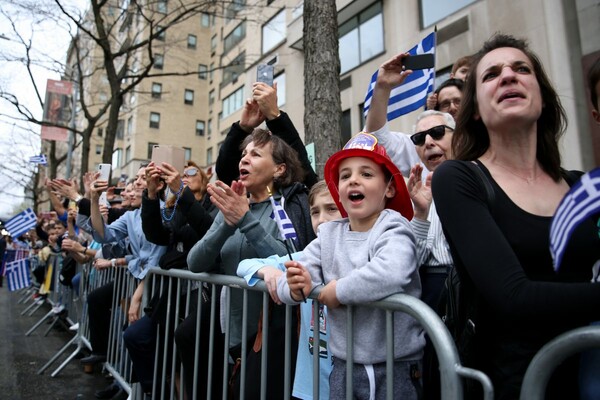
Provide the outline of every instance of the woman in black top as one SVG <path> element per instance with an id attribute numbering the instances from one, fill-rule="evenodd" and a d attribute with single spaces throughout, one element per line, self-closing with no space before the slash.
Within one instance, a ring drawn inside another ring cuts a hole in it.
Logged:
<path id="1" fill-rule="evenodd" d="M 582 223 L 574 233 L 559 271 L 555 274 L 549 247 L 549 235 L 551 219 L 561 200 L 574 182 L 574 173 L 568 173 L 561 168 L 558 141 L 564 130 L 564 112 L 557 95 L 537 58 L 522 40 L 500 34 L 487 41 L 474 58 L 464 92 L 453 140 L 453 153 L 457 161 L 448 161 L 439 167 L 433 177 L 433 196 L 461 279 L 472 282 L 479 298 L 479 310 L 475 329 L 477 362 L 473 366 L 482 370 L 492 378 L 497 399 L 513 399 L 518 397 L 526 368 L 537 351 L 558 334 L 600 318 L 600 285 L 591 284 L 591 267 L 600 257 L 600 240 L 594 220 Z M 556 370 L 547 391 L 549 398 L 577 398 L 576 370 L 578 364 L 572 360 Z M 483 178 L 490 181 L 493 192 L 489 196 Z M 481 169 L 485 175 L 480 177 L 476 168 Z"/>

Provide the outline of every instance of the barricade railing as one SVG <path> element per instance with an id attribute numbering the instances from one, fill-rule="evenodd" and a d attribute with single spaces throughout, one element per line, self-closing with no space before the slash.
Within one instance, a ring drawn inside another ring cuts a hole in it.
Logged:
<path id="1" fill-rule="evenodd" d="M 208 363 L 213 366 L 214 348 L 213 325 L 219 322 L 216 315 L 217 287 L 221 286 L 230 288 L 225 296 L 226 302 L 225 310 L 220 311 L 224 314 L 225 330 L 224 334 L 222 398 L 227 399 L 229 368 L 230 362 L 228 348 L 230 331 L 229 320 L 231 290 L 243 290 L 243 298 L 241 346 L 240 399 L 244 398 L 247 345 L 248 291 L 262 291 L 263 317 L 260 394 L 262 399 L 267 398 L 267 364 L 269 325 L 267 320 L 269 295 L 263 281 L 254 286 L 248 286 L 244 279 L 231 276 L 203 273 L 197 274 L 182 270 L 171 270 L 167 271 L 156 268 L 150 271 L 149 276 L 155 287 L 167 288 L 168 297 L 167 312 L 179 313 L 182 290 L 186 287 L 189 293 L 195 281 L 211 287 L 210 325 L 211 323 Z M 449 332 L 437 314 L 419 299 L 405 294 L 397 294 L 376 302 L 364 306 L 386 310 L 387 316 L 386 330 L 388 351 L 387 371 L 390 375 L 393 371 L 393 313 L 397 311 L 409 314 L 419 322 L 429 336 L 435 349 L 439 362 L 442 399 L 463 399 L 462 378 L 475 379 L 482 383 L 485 399 L 493 399 L 493 390 L 491 382 L 487 376 L 480 371 L 467 368 L 461 365 L 455 344 Z M 153 391 L 153 399 L 175 399 L 177 390 L 176 379 L 179 384 L 179 392 L 184 390 L 185 384 L 181 370 L 178 379 L 173 372 L 177 369 L 174 356 L 170 366 L 166 365 L 167 354 L 176 354 L 175 342 L 166 334 L 157 341 L 157 356 L 160 349 L 160 339 L 171 342 L 162 342 L 163 362 L 162 366 L 155 363 L 155 388 L 160 387 L 159 392 Z M 286 312 L 285 353 L 285 397 L 289 398 L 291 390 L 290 362 L 291 358 L 291 307 L 287 306 Z M 219 373 L 210 369 L 206 388 L 198 388 L 194 381 L 192 398 L 210 398 L 213 392 L 211 374 Z M 202 310 L 200 306 L 202 295 L 198 296 L 194 376 L 198 376 L 198 344 Z M 313 351 L 313 365 L 314 399 L 319 397 L 319 351 Z M 353 307 L 348 307 L 348 344 L 353 343 L 352 337 Z M 387 399 L 394 398 L 391 378 L 388 382 Z M 167 313 L 167 325 L 173 321 L 176 330 L 180 315 L 173 319 Z M 315 349 L 319 348 L 319 329 L 314 329 Z M 190 308 L 188 295 L 184 309 L 183 316 L 187 316 Z M 352 388 L 352 373 L 347 373 L 347 388 Z M 320 292 L 320 288 L 316 288 L 311 294 L 311 298 L 316 300 Z M 176 305 L 172 307 L 172 290 L 175 291 Z M 353 349 L 348 347 L 348 358 L 351 359 Z M 352 390 L 347 390 L 347 399 L 352 398 Z M 315 300 L 314 305 L 318 313 L 318 304 Z M 352 363 L 346 363 L 351 372 Z M 138 392 L 134 384 L 134 396 Z M 164 331 L 169 331 L 168 325 Z"/>
<path id="2" fill-rule="evenodd" d="M 548 343 L 537 352 L 528 367 L 523 382 L 520 397 L 521 400 L 531 400 L 544 399 L 547 385 L 552 374 L 557 367 L 567 358 L 584 350 L 595 348 L 600 348 L 600 326 L 590 326 L 579 328 L 563 333 Z"/>

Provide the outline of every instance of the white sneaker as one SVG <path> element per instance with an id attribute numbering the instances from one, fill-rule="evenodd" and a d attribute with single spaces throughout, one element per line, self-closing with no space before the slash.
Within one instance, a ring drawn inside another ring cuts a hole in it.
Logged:
<path id="1" fill-rule="evenodd" d="M 77 331 L 79 327 L 79 323 L 76 323 L 72 325 L 69 328 L 69 330 L 73 331 Z"/>
<path id="2" fill-rule="evenodd" d="M 60 314 L 65 308 L 65 306 L 63 305 L 57 305 L 52 308 L 52 312 L 55 314 Z"/>

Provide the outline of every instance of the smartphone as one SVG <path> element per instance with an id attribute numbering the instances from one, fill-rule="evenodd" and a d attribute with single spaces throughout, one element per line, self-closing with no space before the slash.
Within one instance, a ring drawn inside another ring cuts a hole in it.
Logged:
<path id="1" fill-rule="evenodd" d="M 184 169 L 185 163 L 185 150 L 179 147 L 168 145 L 154 145 L 152 150 L 152 154 L 151 161 L 153 161 L 157 167 L 160 167 L 162 162 L 165 162 L 171 165 L 175 168 L 182 174 Z"/>
<path id="2" fill-rule="evenodd" d="M 97 170 L 100 174 L 99 180 L 104 180 L 108 182 L 110 181 L 110 175 L 112 167 L 111 164 L 102 164 L 102 163 L 98 165 Z"/>
<path id="3" fill-rule="evenodd" d="M 99 198 L 99 205 L 103 205 L 109 208 L 110 208 L 110 205 L 107 199 L 107 194 L 106 192 L 102 192 Z"/>
<path id="4" fill-rule="evenodd" d="M 403 59 L 403 66 L 408 70 L 412 70 L 427 69 L 434 68 L 435 58 L 433 54 L 421 54 L 417 55 L 411 55 Z"/>
<path id="5" fill-rule="evenodd" d="M 42 212 L 40 215 L 42 218 L 47 220 L 49 219 L 53 219 L 54 216 L 52 212 Z"/>
<path id="6" fill-rule="evenodd" d="M 273 80 L 274 68 L 272 65 L 264 64 L 259 64 L 257 67 L 257 82 L 262 82 L 272 87 L 273 85 Z"/>

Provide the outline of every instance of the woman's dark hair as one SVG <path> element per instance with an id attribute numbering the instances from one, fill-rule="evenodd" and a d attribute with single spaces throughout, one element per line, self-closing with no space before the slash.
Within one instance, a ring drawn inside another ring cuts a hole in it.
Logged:
<path id="1" fill-rule="evenodd" d="M 600 56 L 592 65 L 588 73 L 588 85 L 590 92 L 591 100 L 593 107 L 600 112 L 600 108 L 598 102 L 598 94 L 596 91 L 596 87 L 600 79 Z"/>
<path id="2" fill-rule="evenodd" d="M 438 95 L 441 91 L 442 90 L 447 87 L 454 86 L 462 92 L 464 88 L 464 81 L 460 79 L 452 78 L 445 80 L 437 89 L 436 89 L 434 93 Z M 438 110 L 438 107 L 434 109 Z"/>
<path id="3" fill-rule="evenodd" d="M 542 112 L 537 122 L 537 144 L 536 157 L 544 171 L 557 182 L 561 177 L 561 159 L 558 145 L 558 141 L 566 127 L 566 115 L 556 92 L 543 68 L 538 56 L 530 50 L 525 40 L 504 34 L 496 34 L 483 44 L 482 48 L 473 56 L 471 65 L 463 93 L 463 97 L 457 117 L 456 126 L 453 137 L 452 146 L 454 157 L 459 160 L 475 160 L 484 154 L 489 147 L 489 133 L 481 118 L 474 118 L 478 113 L 478 108 L 476 94 L 477 68 L 482 58 L 490 52 L 499 48 L 514 48 L 520 50 L 531 60 L 536 78 L 540 89 L 543 107 Z"/>
<path id="4" fill-rule="evenodd" d="M 261 147 L 271 142 L 272 148 L 272 156 L 273 160 L 276 165 L 285 164 L 286 168 L 283 174 L 273 181 L 276 189 L 288 186 L 295 182 L 303 182 L 305 176 L 305 172 L 302 167 L 296 151 L 292 148 L 278 136 L 272 135 L 270 131 L 258 128 L 256 128 L 251 135 L 247 136 L 239 148 L 243 151 L 250 142 L 254 142 L 254 146 Z"/>

